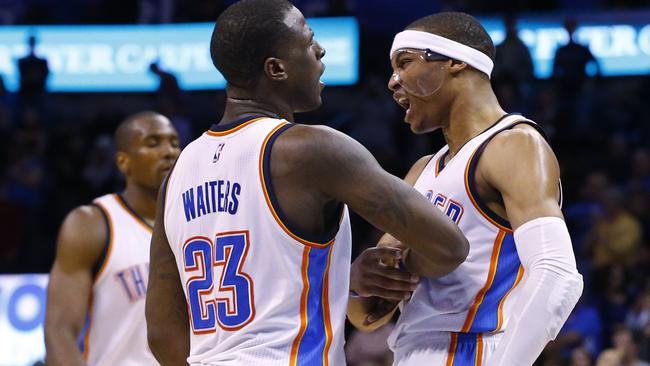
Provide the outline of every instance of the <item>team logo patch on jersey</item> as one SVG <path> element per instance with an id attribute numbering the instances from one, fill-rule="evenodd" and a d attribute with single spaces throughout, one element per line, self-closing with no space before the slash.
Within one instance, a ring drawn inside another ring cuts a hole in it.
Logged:
<path id="1" fill-rule="evenodd" d="M 212 163 L 215 163 L 219 161 L 221 153 L 225 145 L 225 143 L 220 143 L 217 148 L 213 156 L 213 157 Z"/>

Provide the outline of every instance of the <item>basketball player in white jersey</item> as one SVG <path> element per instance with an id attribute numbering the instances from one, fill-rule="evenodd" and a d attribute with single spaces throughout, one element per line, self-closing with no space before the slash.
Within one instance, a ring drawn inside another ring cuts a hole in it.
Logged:
<path id="1" fill-rule="evenodd" d="M 226 106 L 222 120 L 185 148 L 161 193 L 152 242 L 150 284 L 146 306 L 149 343 L 155 356 L 164 365 L 302 365 L 344 365 L 344 325 L 347 306 L 351 243 L 347 204 L 371 223 L 399 238 L 406 246 L 434 262 L 440 271 L 450 271 L 464 260 L 468 243 L 453 222 L 404 182 L 383 171 L 367 150 L 350 138 L 328 127 L 293 124 L 294 113 L 319 107 L 324 49 L 317 43 L 301 12 L 285 0 L 246 0 L 232 5 L 219 17 L 211 43 L 212 60 L 228 81 Z M 388 260 L 399 256 L 400 251 L 386 248 L 382 255 Z"/>
<path id="2" fill-rule="evenodd" d="M 142 112 L 129 117 L 118 126 L 115 136 L 117 166 L 126 178 L 126 188 L 120 193 L 107 194 L 94 200 L 91 204 L 78 207 L 71 211 L 63 222 L 58 238 L 56 258 L 50 274 L 45 329 L 47 365 L 96 365 L 115 366 L 158 365 L 147 345 L 144 311 L 149 267 L 149 249 L 158 188 L 180 152 L 177 133 L 168 119 L 154 112 Z M 81 349 L 79 339 L 83 330 L 84 334 Z"/>
<path id="3" fill-rule="evenodd" d="M 388 342 L 395 354 L 394 365 L 405 366 L 427 365 L 446 366 L 474 365 L 505 366 L 532 365 L 547 343 L 555 337 L 583 291 L 582 277 L 577 271 L 570 238 L 560 209 L 561 197 L 558 162 L 538 125 L 520 115 L 506 113 L 500 106 L 491 88 L 490 77 L 495 55 L 494 46 L 488 34 L 476 19 L 464 13 L 440 13 L 423 18 L 413 23 L 395 37 L 390 54 L 393 73 L 388 85 L 397 103 L 406 110 L 405 120 L 415 134 L 425 133 L 441 128 L 447 145 L 434 155 L 423 157 L 412 167 L 405 180 L 456 223 L 470 241 L 470 251 L 466 261 L 450 274 L 435 273 L 435 267 L 422 261 L 411 261 L 408 252 L 402 262 L 408 272 L 424 275 L 410 299 L 402 302 L 400 318 Z M 371 330 L 388 321 L 398 302 L 386 296 L 383 301 L 375 297 L 355 297 L 350 301 L 349 320 L 362 329 Z M 363 255 L 353 266 L 351 289 L 361 295 L 376 281 L 369 275 L 382 269 Z M 378 246 L 404 247 L 399 241 L 387 234 Z"/>

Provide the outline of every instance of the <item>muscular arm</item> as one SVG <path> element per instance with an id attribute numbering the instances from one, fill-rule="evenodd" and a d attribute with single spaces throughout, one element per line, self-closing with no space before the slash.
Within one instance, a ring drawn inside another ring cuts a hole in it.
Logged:
<path id="1" fill-rule="evenodd" d="M 525 277 L 521 284 L 520 294 L 515 303 L 503 338 L 494 354 L 488 361 L 488 366 L 503 365 L 531 365 L 549 341 L 554 339 L 581 294 L 583 280 L 577 271 L 569 237 L 558 203 L 559 166 L 553 152 L 540 135 L 528 126 L 521 126 L 497 135 L 487 147 L 480 161 L 477 176 L 501 194 L 509 220 L 513 228 L 517 250 L 525 271 Z"/>
<path id="2" fill-rule="evenodd" d="M 186 365 L 190 347 L 189 334 L 189 318 L 187 312 L 187 305 L 174 256 L 167 239 L 164 226 L 164 197 L 166 184 L 163 184 L 158 196 L 155 222 L 150 249 L 150 268 L 145 310 L 147 326 L 148 343 L 152 352 L 161 365 Z"/>
<path id="3" fill-rule="evenodd" d="M 107 236 L 106 226 L 101 213 L 97 207 L 91 206 L 82 206 L 72 211 L 65 219 L 60 230 L 57 245 L 57 251 L 55 261 L 51 270 L 48 288 L 45 329 L 45 336 L 48 365 L 84 365 L 85 361 L 77 345 L 77 341 L 85 321 L 93 284 L 92 272 L 103 250 Z"/>
<path id="4" fill-rule="evenodd" d="M 408 250 L 406 246 L 389 234 L 384 234 L 377 244 L 378 248 L 396 248 L 401 250 L 399 256 L 406 256 L 405 261 L 408 266 L 408 271 L 394 271 L 386 267 L 373 257 L 367 257 L 366 253 L 376 249 L 370 249 L 361 254 L 352 266 L 350 289 L 358 294 L 362 294 L 365 296 L 353 296 L 349 298 L 347 316 L 351 323 L 360 330 L 367 331 L 373 331 L 390 321 L 400 301 L 409 295 L 415 288 L 417 284 L 417 276 L 410 276 L 410 274 L 421 274 L 437 270 L 443 274 L 455 268 L 455 266 L 436 266 L 431 264 L 422 256 Z M 432 156 L 428 155 L 421 158 L 414 164 L 403 180 L 412 187 Z M 390 258 L 383 257 L 382 261 L 389 261 Z"/>
<path id="5" fill-rule="evenodd" d="M 284 156 L 291 160 L 292 171 L 296 172 L 293 181 L 300 182 L 305 187 L 311 187 L 332 200 L 344 202 L 365 219 L 379 229 L 394 236 L 406 247 L 424 257 L 436 266 L 442 268 L 455 268 L 464 261 L 468 252 L 468 243 L 458 227 L 439 210 L 429 203 L 425 198 L 406 183 L 384 171 L 370 153 L 356 141 L 345 135 L 326 127 L 296 126 L 283 133 L 276 144 L 283 140 L 281 149 L 285 150 Z"/>
<path id="6" fill-rule="evenodd" d="M 526 125 L 522 125 L 496 135 L 486 148 L 480 160 L 477 175 L 490 186 L 495 188 L 502 196 L 509 221 L 514 231 L 524 223 L 536 218 L 550 216 L 564 218 L 558 203 L 559 195 L 559 165 L 553 152 L 542 136 L 531 127 Z"/>

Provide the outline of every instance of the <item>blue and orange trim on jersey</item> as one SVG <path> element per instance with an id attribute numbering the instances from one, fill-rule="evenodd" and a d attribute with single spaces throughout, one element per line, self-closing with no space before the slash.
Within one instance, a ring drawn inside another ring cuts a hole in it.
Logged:
<path id="1" fill-rule="evenodd" d="M 95 200 L 92 205 L 98 209 L 102 215 L 106 226 L 106 240 L 103 251 L 95 265 L 93 267 L 93 286 L 96 284 L 100 277 L 104 272 L 112 252 L 114 240 L 114 226 L 113 221 L 109 212 L 104 205 Z M 88 307 L 85 324 L 82 333 L 81 349 L 84 359 L 87 360 L 89 352 L 89 339 L 92 326 L 93 304 L 94 298 L 92 290 L 88 302 Z"/>
<path id="2" fill-rule="evenodd" d="M 290 359 L 290 366 L 309 365 L 327 366 L 329 362 L 328 352 L 333 339 L 329 307 L 329 294 L 328 275 L 333 247 L 333 245 L 321 248 L 305 246 L 303 250 L 301 273 L 303 284 L 300 305 L 300 327 L 297 335 L 292 344 Z"/>
<path id="3" fill-rule="evenodd" d="M 447 359 L 445 366 L 481 366 L 483 357 L 483 335 L 479 333 L 459 333 L 453 332 L 451 335 L 451 339 Z"/>
<path id="4" fill-rule="evenodd" d="M 436 163 L 435 176 L 437 177 L 442 170 L 444 169 L 445 165 L 445 160 L 449 153 L 449 150 L 448 150 L 442 154 L 441 155 L 438 159 Z"/>
<path id="5" fill-rule="evenodd" d="M 339 225 L 334 226 L 326 233 L 319 235 L 304 232 L 290 225 L 275 196 L 273 186 L 270 169 L 270 164 L 271 150 L 274 142 L 282 133 L 294 125 L 287 122 L 278 126 L 271 131 L 264 141 L 260 153 L 260 161 L 259 172 L 264 196 L 272 215 L 280 227 L 293 239 L 304 245 L 315 248 L 323 248 L 331 245 L 339 229 L 340 223 L 344 215 L 344 207 L 341 203 L 340 212 Z"/>
<path id="6" fill-rule="evenodd" d="M 107 209 L 101 204 L 96 201 L 91 204 L 91 205 L 97 208 L 101 214 L 105 224 L 106 230 L 106 237 L 104 245 L 100 256 L 95 264 L 92 269 L 93 284 L 97 281 L 100 275 L 104 270 L 104 269 L 112 251 L 113 245 L 114 232 L 114 228 L 111 217 Z"/>
<path id="7" fill-rule="evenodd" d="M 513 234 L 500 229 L 494 243 L 486 283 L 477 294 L 460 332 L 467 333 L 482 333 L 499 331 L 503 324 L 503 305 L 507 297 L 520 281 L 523 274 L 523 270 L 517 253 Z"/>
<path id="8" fill-rule="evenodd" d="M 121 207 L 137 222 L 150 233 L 153 231 L 153 227 L 140 215 L 128 204 L 121 194 L 113 193 L 112 195 Z"/>
<path id="9" fill-rule="evenodd" d="M 254 116 L 241 118 L 231 122 L 224 124 L 213 124 L 207 132 L 206 130 L 206 134 L 210 136 L 219 137 L 234 133 L 260 120 L 274 117 L 260 115 Z"/>

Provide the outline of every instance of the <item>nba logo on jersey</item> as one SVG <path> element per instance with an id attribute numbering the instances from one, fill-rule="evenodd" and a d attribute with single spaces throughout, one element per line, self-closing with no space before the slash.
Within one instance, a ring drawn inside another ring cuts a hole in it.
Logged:
<path id="1" fill-rule="evenodd" d="M 225 145 L 225 143 L 220 143 L 217 148 L 216 152 L 214 153 L 212 163 L 215 163 L 219 161 L 221 153 Z"/>

